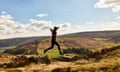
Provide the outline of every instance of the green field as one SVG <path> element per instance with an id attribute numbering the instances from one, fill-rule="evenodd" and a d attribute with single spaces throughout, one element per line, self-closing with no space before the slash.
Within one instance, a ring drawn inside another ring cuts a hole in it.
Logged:
<path id="1" fill-rule="evenodd" d="M 42 56 L 47 56 L 53 58 L 59 57 L 60 55 L 57 49 L 52 49 L 45 53 L 47 54 L 44 54 L 43 51 L 45 50 L 41 49 L 39 50 L 38 51 L 39 55 Z"/>

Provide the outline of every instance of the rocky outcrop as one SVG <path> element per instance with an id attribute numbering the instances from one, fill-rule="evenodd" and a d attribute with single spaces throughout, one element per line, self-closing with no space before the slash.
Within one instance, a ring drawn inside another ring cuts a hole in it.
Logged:
<path id="1" fill-rule="evenodd" d="M 28 65 L 32 63 L 38 64 L 39 63 L 48 64 L 52 63 L 51 62 L 50 58 L 46 57 L 48 56 L 42 57 L 35 55 L 27 55 L 29 56 L 23 55 L 18 55 L 14 57 L 13 57 L 11 61 L 9 63 L 5 63 L 0 65 L 2 67 L 9 68 L 22 67 Z"/>

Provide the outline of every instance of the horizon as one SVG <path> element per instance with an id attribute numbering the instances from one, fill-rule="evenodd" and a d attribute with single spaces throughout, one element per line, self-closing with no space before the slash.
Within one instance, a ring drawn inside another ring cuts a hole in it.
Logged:
<path id="1" fill-rule="evenodd" d="M 50 34 L 49 28 L 51 28 L 54 26 L 59 26 L 60 28 L 58 32 L 58 35 L 80 32 L 95 31 L 105 31 L 116 30 L 120 30 L 120 1 L 116 0 L 95 0 L 91 1 L 87 0 L 82 1 L 78 0 L 74 1 L 75 0 L 62 0 L 58 1 L 54 0 L 49 1 L 49 0 L 26 0 L 13 0 L 9 1 L 5 0 L 1 0 L 0 3 L 0 39 L 17 38 L 23 37 L 42 36 L 50 36 L 51 32 Z"/>
<path id="2" fill-rule="evenodd" d="M 100 31 L 86 31 L 80 32 L 68 33 L 59 35 L 57 36 L 62 36 L 67 35 L 79 33 L 89 33 L 102 32 L 112 32 L 117 31 L 115 32 L 119 31 L 120 31 L 120 30 L 102 30 Z M 4 38 L 0 38 L 0 40 L 15 39 L 18 38 L 18 39 L 21 38 L 30 38 L 43 37 L 50 37 L 52 35 L 42 35 L 44 36 L 40 35 L 42 36 L 25 36 L 21 37 L 23 36 L 18 37 L 20 36 L 16 37 L 12 37 L 8 38 L 10 37 Z"/>

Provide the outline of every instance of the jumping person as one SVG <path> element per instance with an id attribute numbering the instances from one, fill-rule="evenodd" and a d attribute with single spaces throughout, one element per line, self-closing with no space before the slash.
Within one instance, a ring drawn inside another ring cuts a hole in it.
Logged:
<path id="1" fill-rule="evenodd" d="M 50 30 L 52 34 L 51 47 L 49 47 L 49 48 L 44 50 L 44 54 L 49 50 L 53 48 L 55 44 L 57 45 L 60 55 L 62 55 L 62 53 L 60 47 L 60 46 L 56 40 L 57 32 L 57 31 L 59 27 L 56 27 L 55 25 L 54 29 L 49 28 L 51 29 Z"/>

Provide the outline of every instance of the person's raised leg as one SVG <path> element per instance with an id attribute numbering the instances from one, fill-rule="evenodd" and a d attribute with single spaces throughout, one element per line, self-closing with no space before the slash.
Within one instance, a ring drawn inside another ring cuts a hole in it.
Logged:
<path id="1" fill-rule="evenodd" d="M 49 50 L 53 48 L 54 47 L 54 43 L 53 43 L 50 45 L 52 46 L 44 50 L 44 54 Z"/>

